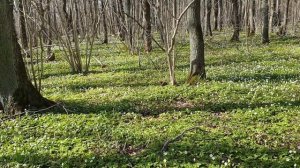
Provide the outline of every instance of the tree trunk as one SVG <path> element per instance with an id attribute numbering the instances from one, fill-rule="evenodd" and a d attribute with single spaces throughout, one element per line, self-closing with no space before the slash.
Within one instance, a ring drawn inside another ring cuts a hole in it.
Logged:
<path id="1" fill-rule="evenodd" d="M 151 25 L 151 10 L 150 5 L 148 1 L 149 0 L 143 0 L 143 25 L 145 29 L 144 32 L 144 39 L 145 51 L 147 52 L 151 52 L 152 50 L 152 42 Z"/>
<path id="2" fill-rule="evenodd" d="M 124 11 L 125 15 L 126 13 L 125 21 L 126 19 L 127 33 L 127 42 L 130 47 L 129 46 L 130 50 L 132 50 L 133 44 L 133 38 L 132 40 L 133 36 L 132 34 L 133 32 L 132 33 L 131 17 L 130 19 L 131 13 L 131 0 L 125 0 Z"/>
<path id="3" fill-rule="evenodd" d="M 256 10 L 256 4 L 255 0 L 251 0 L 252 2 L 250 6 L 250 16 L 249 20 L 250 24 L 250 34 L 251 36 L 255 35 L 256 29 L 255 21 L 256 13 L 255 8 Z"/>
<path id="4" fill-rule="evenodd" d="M 207 0 L 206 16 L 206 35 L 212 36 L 211 20 L 211 14 L 212 6 L 212 2 L 211 0 Z"/>
<path id="5" fill-rule="evenodd" d="M 0 3 L 0 77 L 1 81 L 0 86 L 0 101 L 3 106 L 4 112 L 8 114 L 13 114 L 18 113 L 22 111 L 26 108 L 31 108 L 35 107 L 37 108 L 49 106 L 54 103 L 42 97 L 38 91 L 36 90 L 28 79 L 21 53 L 20 47 L 17 40 L 14 24 L 13 11 L 13 6 L 9 0 L 1 0 Z"/>
<path id="6" fill-rule="evenodd" d="M 262 38 L 262 42 L 263 44 L 271 42 L 269 40 L 269 5 L 268 0 L 263 0 L 263 27 Z"/>
<path id="7" fill-rule="evenodd" d="M 285 36 L 287 33 L 288 18 L 289 16 L 289 8 L 290 0 L 286 0 L 286 6 L 284 19 L 283 23 L 279 29 L 278 35 L 283 36 Z"/>
<path id="8" fill-rule="evenodd" d="M 24 7 L 23 0 L 20 0 L 19 3 L 19 7 L 20 13 L 19 18 L 20 16 L 20 33 L 22 48 L 26 50 L 28 49 L 28 42 L 26 29 L 26 25 L 24 13 Z"/>
<path id="9" fill-rule="evenodd" d="M 281 26 L 282 18 L 281 14 L 282 16 L 281 11 L 281 0 L 277 0 L 276 5 L 276 16 L 277 22 L 276 26 L 279 27 Z"/>
<path id="10" fill-rule="evenodd" d="M 198 77 L 203 78 L 207 77 L 206 76 L 205 68 L 204 51 L 204 42 L 202 30 L 201 26 L 200 13 L 200 0 L 195 0 L 194 4 L 192 5 L 188 11 L 188 27 L 190 35 L 190 70 L 187 82 L 190 84 L 192 84 L 196 81 Z M 194 0 L 189 0 L 190 3 Z"/>
<path id="11" fill-rule="evenodd" d="M 101 2 L 101 8 L 103 20 L 103 25 L 104 35 L 103 44 L 107 44 L 108 42 L 108 31 L 106 17 L 105 4 L 104 6 L 105 1 L 103 0 Z"/>
<path id="12" fill-rule="evenodd" d="M 68 27 L 68 31 L 72 29 L 73 29 L 72 22 L 72 14 L 68 14 L 67 9 L 67 0 L 63 0 L 63 10 L 67 23 Z M 70 11 L 72 11 L 71 9 Z"/>
<path id="13" fill-rule="evenodd" d="M 220 29 L 218 30 L 222 31 L 223 30 L 223 26 L 224 22 L 223 19 L 226 18 L 222 15 L 224 14 L 223 9 L 223 0 L 219 0 L 219 23 L 220 21 L 219 26 Z"/>
<path id="14" fill-rule="evenodd" d="M 214 31 L 218 30 L 218 21 L 219 7 L 219 0 L 214 0 Z"/>
<path id="15" fill-rule="evenodd" d="M 240 28 L 240 24 L 239 9 L 239 4 L 238 0 L 231 0 L 233 7 L 233 15 L 232 17 L 234 30 L 233 35 L 230 41 L 234 41 L 233 42 L 235 41 L 238 42 L 239 40 Z"/>
<path id="16" fill-rule="evenodd" d="M 276 0 L 271 0 L 271 9 L 270 13 L 269 28 L 272 33 L 274 30 L 275 29 L 273 29 L 276 24 L 277 24 L 276 21 L 277 21 L 276 18 Z"/>

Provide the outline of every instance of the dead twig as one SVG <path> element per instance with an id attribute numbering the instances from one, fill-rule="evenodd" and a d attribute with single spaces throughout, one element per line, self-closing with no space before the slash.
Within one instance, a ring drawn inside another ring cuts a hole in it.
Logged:
<path id="1" fill-rule="evenodd" d="M 8 120 L 12 119 L 16 119 L 14 118 L 22 116 L 27 115 L 32 115 L 45 112 L 50 110 L 51 109 L 56 108 L 56 107 L 61 109 L 65 111 L 68 115 L 70 111 L 71 112 L 75 112 L 71 110 L 67 109 L 63 103 L 59 102 L 60 103 L 57 103 L 53 105 L 46 108 L 40 109 L 35 111 L 31 110 L 29 110 L 25 109 L 25 111 L 21 113 L 16 114 L 8 116 L 5 116 L 0 119 L 0 123 L 1 123 Z"/>
<path id="2" fill-rule="evenodd" d="M 205 133 L 207 133 L 207 131 L 202 129 L 200 126 L 194 126 L 196 127 L 189 128 L 185 130 L 174 138 L 169 140 L 165 142 L 161 150 L 162 153 L 166 151 L 167 151 L 168 148 L 170 144 L 180 140 L 185 134 L 191 131 L 195 130 L 199 130 Z"/>

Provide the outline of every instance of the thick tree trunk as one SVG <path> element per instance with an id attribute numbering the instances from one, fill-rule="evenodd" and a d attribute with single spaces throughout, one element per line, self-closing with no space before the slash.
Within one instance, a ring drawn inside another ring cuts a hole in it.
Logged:
<path id="1" fill-rule="evenodd" d="M 52 105 L 52 102 L 42 97 L 38 91 L 36 90 L 28 79 L 23 60 L 21 54 L 20 47 L 18 43 L 14 26 L 13 9 L 13 4 L 8 0 L 1 0 L 0 3 L 0 80 L 1 78 L 0 87 L 0 101 L 3 106 L 4 112 L 10 114 L 18 113 L 22 111 L 26 108 L 30 108 L 34 107 L 38 108 Z"/>
<path id="2" fill-rule="evenodd" d="M 145 51 L 147 52 L 151 52 L 152 50 L 152 42 L 151 25 L 151 10 L 150 5 L 148 1 L 149 0 L 143 0 L 143 25 L 145 29 L 144 32 L 144 43 Z"/>
<path id="3" fill-rule="evenodd" d="M 204 51 L 204 42 L 202 30 L 201 26 L 200 13 L 200 0 L 195 0 L 194 4 L 192 5 L 188 11 L 188 27 L 190 35 L 190 70 L 187 83 L 188 82 L 189 84 L 193 84 L 197 78 L 205 78 L 206 76 L 205 68 Z M 190 2 L 194 0 L 189 0 L 189 2 Z"/>
<path id="4" fill-rule="evenodd" d="M 212 36 L 211 20 L 211 14 L 212 6 L 212 2 L 211 0 L 207 0 L 206 16 L 206 35 Z"/>
<path id="5" fill-rule="evenodd" d="M 240 29 L 240 24 L 239 9 L 239 4 L 238 0 L 231 0 L 233 7 L 233 16 L 231 17 L 233 17 L 232 21 L 233 19 L 233 24 L 234 30 L 233 35 L 230 41 L 239 41 Z"/>
<path id="6" fill-rule="evenodd" d="M 269 7 L 268 0 L 263 0 L 263 27 L 262 38 L 262 42 L 263 44 L 271 42 L 269 40 Z"/>
<path id="7" fill-rule="evenodd" d="M 218 30 L 218 22 L 219 8 L 219 0 L 214 0 L 214 31 Z"/>

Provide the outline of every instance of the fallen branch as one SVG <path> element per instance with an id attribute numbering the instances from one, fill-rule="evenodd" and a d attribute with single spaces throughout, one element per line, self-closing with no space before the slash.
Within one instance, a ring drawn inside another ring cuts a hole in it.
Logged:
<path id="1" fill-rule="evenodd" d="M 22 116 L 27 115 L 31 115 L 41 113 L 57 107 L 58 108 L 59 108 L 63 109 L 68 115 L 70 110 L 72 113 L 73 111 L 66 108 L 63 104 L 64 103 L 57 103 L 53 105 L 46 108 L 37 110 L 36 111 L 26 110 L 25 108 L 25 111 L 21 113 L 16 114 L 9 116 L 5 116 L 0 119 L 0 123 L 11 119 L 16 119 L 14 118 Z"/>
<path id="2" fill-rule="evenodd" d="M 162 153 L 166 151 L 167 151 L 168 148 L 170 144 L 180 140 L 186 133 L 194 130 L 199 130 L 205 133 L 207 133 L 207 131 L 202 129 L 200 126 L 194 126 L 196 127 L 189 128 L 185 130 L 177 136 L 176 137 L 165 142 L 161 150 Z"/>

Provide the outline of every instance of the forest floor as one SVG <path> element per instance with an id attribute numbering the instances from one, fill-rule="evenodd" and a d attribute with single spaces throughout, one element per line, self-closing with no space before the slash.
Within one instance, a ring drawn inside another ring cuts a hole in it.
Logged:
<path id="1" fill-rule="evenodd" d="M 61 51 L 56 51 L 57 61 L 45 64 L 45 73 L 43 81 L 43 95 L 52 100 L 64 103 L 68 109 L 73 110 L 68 113 L 61 111 L 54 111 L 46 114 L 30 115 L 17 119 L 2 122 L 0 126 L 0 167 L 6 167 L 165 167 L 296 167 L 300 166 L 300 50 L 299 39 L 291 37 L 286 38 L 272 37 L 270 45 L 261 45 L 259 38 L 243 39 L 241 43 L 229 43 L 226 38 L 221 36 L 206 40 L 206 51 L 207 79 L 194 86 L 189 86 L 185 84 L 189 66 L 189 44 L 177 44 L 177 68 L 176 73 L 179 86 L 162 86 L 162 83 L 168 82 L 168 75 L 165 55 L 157 49 L 153 53 L 140 56 L 140 66 L 138 56 L 129 54 L 122 45 L 96 45 L 92 62 L 92 71 L 89 75 L 71 74 L 67 63 L 63 59 Z M 184 132 L 177 140 L 168 144 L 168 148 L 161 152 L 164 143 L 175 138 Z"/>

